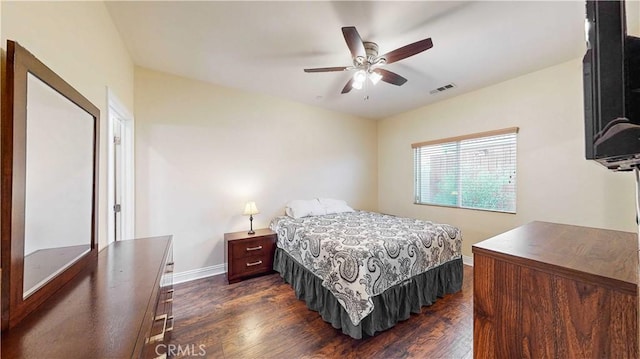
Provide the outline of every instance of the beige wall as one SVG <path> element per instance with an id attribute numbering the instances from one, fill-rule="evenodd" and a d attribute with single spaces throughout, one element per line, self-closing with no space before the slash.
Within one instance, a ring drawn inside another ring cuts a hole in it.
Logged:
<path id="1" fill-rule="evenodd" d="M 100 109 L 101 115 L 99 223 L 99 242 L 101 248 L 106 242 L 106 161 L 107 85 L 132 113 L 133 111 L 133 63 L 117 31 L 103 2 L 23 2 L 1 1 L 2 11 L 2 48 L 4 53 L 7 39 L 15 40 L 28 50 L 74 87 Z"/>
<path id="2" fill-rule="evenodd" d="M 248 217 L 241 215 L 247 200 L 255 201 L 261 213 L 255 216 L 254 228 L 267 227 L 274 216 L 281 215 L 287 201 L 321 196 L 345 199 L 355 208 L 377 210 L 377 126 L 375 122 L 271 97 L 226 88 L 137 67 L 135 73 L 136 139 L 136 236 L 173 234 L 177 272 L 224 264 L 223 233 L 248 230 Z"/>
<path id="3" fill-rule="evenodd" d="M 459 226 L 463 233 L 463 253 L 470 257 L 472 244 L 533 220 L 539 220 L 629 231 L 635 231 L 635 186 L 632 173 L 612 173 L 596 163 L 585 160 L 581 60 L 574 60 L 406 113 L 381 121 L 378 128 L 379 144 L 378 180 L 379 184 L 379 211 L 449 223 Z M 518 154 L 517 215 L 482 211 L 418 205 L 413 205 L 413 155 L 411 143 L 502 128 L 519 126 Z"/>
<path id="4" fill-rule="evenodd" d="M 627 34 L 629 35 L 636 36 L 640 35 L 640 1 L 636 0 L 625 0 L 625 8 L 627 23 Z"/>

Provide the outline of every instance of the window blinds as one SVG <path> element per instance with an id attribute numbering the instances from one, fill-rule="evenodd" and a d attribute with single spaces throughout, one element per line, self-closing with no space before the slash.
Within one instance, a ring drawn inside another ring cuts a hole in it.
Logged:
<path id="1" fill-rule="evenodd" d="M 415 171 L 415 202 L 419 204 L 428 204 L 516 213 L 516 152 L 517 128 L 502 130 L 473 135 L 457 137 L 453 141 L 439 140 L 412 145 L 414 149 Z"/>

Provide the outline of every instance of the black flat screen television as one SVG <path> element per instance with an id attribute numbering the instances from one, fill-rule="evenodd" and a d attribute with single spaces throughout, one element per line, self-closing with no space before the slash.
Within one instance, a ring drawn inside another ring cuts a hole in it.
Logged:
<path id="1" fill-rule="evenodd" d="M 587 1 L 585 29 L 587 38 L 587 50 L 583 60 L 583 70 L 586 158 L 597 161 L 611 170 L 624 171 L 640 166 L 640 84 L 638 80 L 640 73 L 640 38 L 627 35 L 626 24 L 625 5 L 624 1 Z"/>

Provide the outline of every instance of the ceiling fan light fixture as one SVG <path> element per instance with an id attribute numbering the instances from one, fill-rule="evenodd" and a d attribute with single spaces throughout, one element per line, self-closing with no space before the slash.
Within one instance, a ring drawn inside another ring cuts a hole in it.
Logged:
<path id="1" fill-rule="evenodd" d="M 354 75 L 354 81 L 357 82 L 364 83 L 365 79 L 366 81 L 367 76 L 366 72 L 363 70 L 358 70 Z"/>
<path id="2" fill-rule="evenodd" d="M 367 72 L 363 70 L 359 70 L 354 74 L 353 79 L 352 87 L 355 89 L 362 89 L 363 85 L 367 78 Z"/>
<path id="3" fill-rule="evenodd" d="M 375 85 L 382 79 L 382 75 L 376 72 L 370 72 L 369 74 L 369 78 L 373 84 L 374 85 Z"/>

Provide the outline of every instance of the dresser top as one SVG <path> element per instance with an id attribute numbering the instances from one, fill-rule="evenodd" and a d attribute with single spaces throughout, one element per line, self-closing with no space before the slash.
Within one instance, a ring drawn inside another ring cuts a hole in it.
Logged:
<path id="1" fill-rule="evenodd" d="M 634 233 L 543 222 L 532 222 L 473 245 L 473 253 L 487 255 L 541 270 L 545 270 L 599 284 L 630 293 L 637 293 L 638 271 L 638 236 Z"/>
<path id="2" fill-rule="evenodd" d="M 153 315 L 153 308 L 149 308 L 152 295 L 159 283 L 161 271 L 171 240 L 171 236 L 119 241 L 114 243 L 99 252 L 96 266 L 80 273 L 12 329 L 2 332 L 2 358 L 130 358 L 134 353 L 134 349 L 145 318 Z"/>

